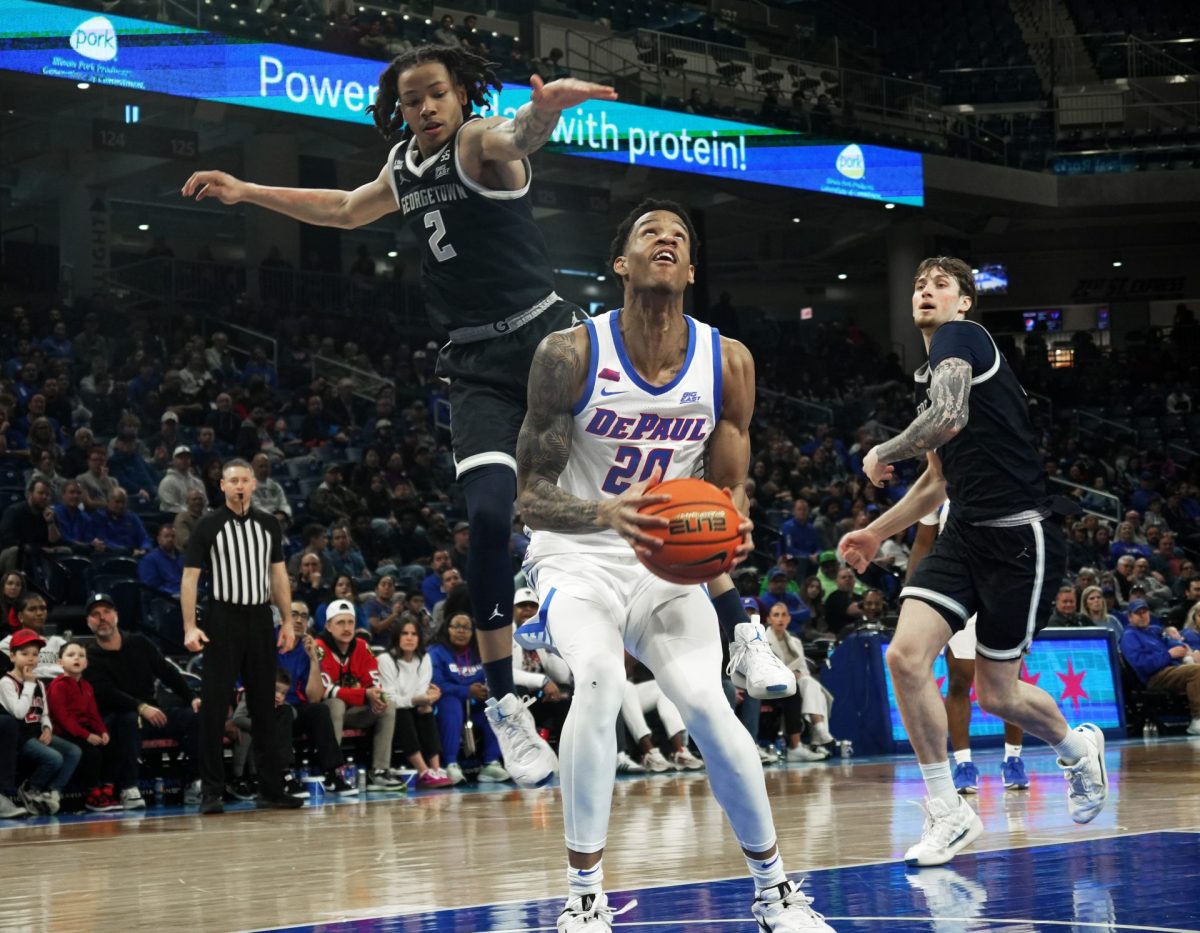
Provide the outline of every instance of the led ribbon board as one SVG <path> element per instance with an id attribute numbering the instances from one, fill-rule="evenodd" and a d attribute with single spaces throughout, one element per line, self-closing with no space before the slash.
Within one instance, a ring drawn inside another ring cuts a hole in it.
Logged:
<path id="1" fill-rule="evenodd" d="M 383 63 L 293 46 L 260 42 L 177 26 L 21 0 L 0 0 L 0 69 L 362 124 L 369 119 L 363 112 L 374 99 Z M 923 167 L 921 154 L 870 145 L 832 143 L 781 129 L 623 103 L 592 101 L 563 114 L 548 149 L 562 154 L 686 172 L 703 176 L 923 206 Z M 515 84 L 494 95 L 484 113 L 510 115 L 530 98 L 530 88 Z"/>
<path id="2" fill-rule="evenodd" d="M 1119 670 L 1115 665 L 1108 639 L 1092 630 L 1046 629 L 1036 637 L 1022 663 L 1020 678 L 1046 690 L 1055 701 L 1071 727 L 1090 721 L 1105 730 L 1118 730 L 1124 726 Z M 970 734 L 974 737 L 1003 736 L 1004 721 L 980 710 L 972 688 Z M 884 664 L 892 737 L 896 742 L 907 742 L 907 737 L 897 706 L 892 680 Z M 934 661 L 933 674 L 943 697 L 947 689 L 947 666 L 944 653 Z M 885 655 L 888 643 L 883 641 L 882 648 Z"/>

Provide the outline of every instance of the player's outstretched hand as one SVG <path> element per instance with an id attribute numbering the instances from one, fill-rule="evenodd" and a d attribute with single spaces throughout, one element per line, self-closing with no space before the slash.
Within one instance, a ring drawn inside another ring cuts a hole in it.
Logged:
<path id="1" fill-rule="evenodd" d="M 244 200 L 248 187 L 246 183 L 225 172 L 208 170 L 193 173 L 185 183 L 181 191 L 183 197 L 194 197 L 197 202 L 209 197 L 216 197 L 222 204 L 231 205 Z"/>
<path id="2" fill-rule="evenodd" d="M 532 91 L 532 103 L 536 109 L 550 111 L 562 111 L 591 99 L 613 101 L 617 100 L 618 95 L 613 87 L 572 78 L 564 78 L 545 83 L 541 77 L 533 75 L 530 80 Z"/>
<path id="3" fill-rule="evenodd" d="M 669 521 L 665 518 L 641 514 L 638 510 L 644 506 L 668 502 L 672 496 L 665 494 L 647 494 L 647 490 L 656 486 L 662 481 L 663 471 L 661 467 L 657 467 L 648 479 L 632 485 L 621 495 L 601 502 L 598 507 L 598 518 L 607 527 L 613 528 L 643 556 L 648 556 L 655 550 L 662 547 L 662 541 L 643 529 L 668 527 Z"/>
<path id="4" fill-rule="evenodd" d="M 880 535 L 868 529 L 862 529 L 845 534 L 840 541 L 838 547 L 838 551 L 842 558 L 858 573 L 863 573 L 878 551 L 882 541 Z"/>
<path id="5" fill-rule="evenodd" d="M 895 469 L 893 465 L 880 463 L 873 447 L 863 459 L 863 472 L 874 486 L 881 487 L 892 478 Z"/>

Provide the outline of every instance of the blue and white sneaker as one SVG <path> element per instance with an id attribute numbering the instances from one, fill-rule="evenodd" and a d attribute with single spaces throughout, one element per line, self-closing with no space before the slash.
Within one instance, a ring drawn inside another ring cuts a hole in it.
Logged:
<path id="1" fill-rule="evenodd" d="M 1021 758 L 1013 756 L 1006 758 L 1002 765 L 1002 773 L 1003 783 L 1006 789 L 1021 790 L 1028 789 L 1030 783 Z"/>
<path id="2" fill-rule="evenodd" d="M 780 699 L 793 695 L 797 690 L 796 675 L 774 653 L 767 642 L 762 624 L 753 622 L 742 622 L 734 627 L 734 640 L 729 647 L 730 660 L 726 672 L 735 687 L 746 690 L 751 697 L 758 699 Z"/>
<path id="3" fill-rule="evenodd" d="M 1105 739 L 1102 731 L 1095 724 L 1083 723 L 1073 731 L 1081 734 L 1089 746 L 1089 752 L 1076 762 L 1068 764 L 1058 758 L 1057 763 L 1062 770 L 1069 786 L 1068 795 L 1069 812 L 1074 822 L 1081 824 L 1089 823 L 1102 810 L 1108 794 L 1108 786 L 1104 754 Z"/>
<path id="4" fill-rule="evenodd" d="M 485 713 L 500 746 L 504 767 L 515 782 L 522 787 L 537 787 L 548 783 L 557 773 L 558 761 L 554 753 L 540 736 L 528 708 L 534 698 L 521 699 L 511 693 L 500 699 L 489 698 L 486 703 Z"/>
<path id="5" fill-rule="evenodd" d="M 956 765 L 953 777 L 955 787 L 959 794 L 974 794 L 978 793 L 979 773 L 973 762 L 964 762 Z"/>

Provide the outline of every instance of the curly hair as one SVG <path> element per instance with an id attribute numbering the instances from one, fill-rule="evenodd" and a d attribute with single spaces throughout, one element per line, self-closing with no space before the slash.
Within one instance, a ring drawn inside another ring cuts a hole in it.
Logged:
<path id="1" fill-rule="evenodd" d="M 467 102 L 463 109 L 464 120 L 472 113 L 472 106 L 485 106 L 489 87 L 501 91 L 502 84 L 495 71 L 495 64 L 460 47 L 423 45 L 398 55 L 381 74 L 375 103 L 366 108 L 383 137 L 388 140 L 397 130 L 403 130 L 401 140 L 406 141 L 412 137 L 414 131 L 406 125 L 401 112 L 398 89 L 398 80 L 401 74 L 421 64 L 436 62 L 445 66 L 454 84 L 466 90 Z"/>

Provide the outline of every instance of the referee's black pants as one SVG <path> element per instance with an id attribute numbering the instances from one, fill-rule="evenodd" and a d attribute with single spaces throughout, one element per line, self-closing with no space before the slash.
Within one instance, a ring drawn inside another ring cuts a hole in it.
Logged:
<path id="1" fill-rule="evenodd" d="M 277 657 L 272 613 L 269 605 L 246 606 L 214 602 L 204 629 L 209 640 L 204 649 L 200 742 L 202 795 L 222 798 L 225 785 L 223 754 L 224 728 L 236 681 L 240 674 L 246 695 L 247 710 L 255 728 L 253 748 L 261 792 L 269 796 L 281 796 L 283 765 L 275 737 L 274 692 Z"/>

